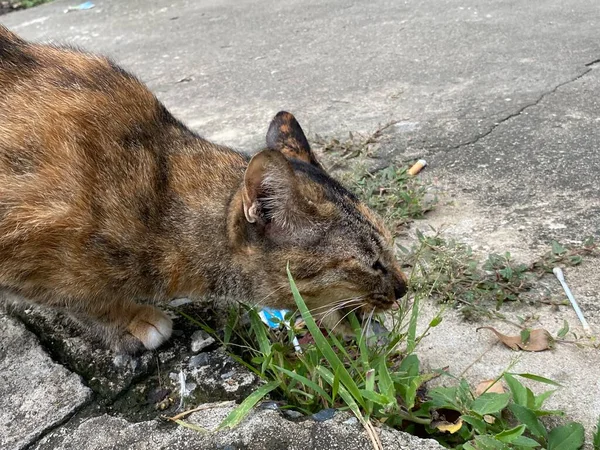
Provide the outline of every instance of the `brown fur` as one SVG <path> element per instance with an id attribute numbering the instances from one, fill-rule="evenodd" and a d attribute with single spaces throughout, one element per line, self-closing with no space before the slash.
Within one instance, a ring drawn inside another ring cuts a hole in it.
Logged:
<path id="1" fill-rule="evenodd" d="M 118 350 L 134 351 L 141 347 L 154 348 L 168 338 L 172 323 L 159 309 L 144 303 L 159 303 L 181 296 L 240 300 L 284 308 L 294 306 L 285 273 L 287 262 L 309 306 L 317 313 L 353 306 L 386 309 L 405 291 L 404 279 L 391 251 L 391 238 L 379 219 L 352 195 L 323 171 L 293 115 L 282 111 L 274 118 L 267 135 L 267 149 L 257 153 L 249 163 L 247 156 L 204 140 L 175 119 L 142 83 L 107 59 L 72 49 L 27 43 L 0 26 L 0 286 L 6 295 L 17 295 L 36 303 L 64 309 L 84 321 L 102 326 L 108 343 Z M 337 312 L 327 317 L 332 324 L 342 316 Z M 359 298 L 341 306 L 340 300 Z"/>

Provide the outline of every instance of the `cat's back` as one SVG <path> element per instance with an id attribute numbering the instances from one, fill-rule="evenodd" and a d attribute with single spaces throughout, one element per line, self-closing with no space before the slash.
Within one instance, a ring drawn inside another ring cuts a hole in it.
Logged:
<path id="1" fill-rule="evenodd" d="M 114 260 L 125 261 L 121 278 L 126 278 L 139 259 L 138 254 L 150 254 L 161 236 L 151 240 L 147 236 L 162 234 L 161 223 L 169 206 L 170 184 L 175 177 L 167 155 L 174 149 L 190 147 L 206 149 L 206 158 L 222 150 L 198 137 L 178 122 L 139 80 L 106 58 L 67 47 L 28 43 L 0 25 L 0 285 L 7 285 L 27 273 L 27 280 L 44 279 L 46 284 L 73 284 L 75 278 L 81 284 L 95 273 L 114 272 Z"/>
<path id="2" fill-rule="evenodd" d="M 107 58 L 66 47 L 29 43 L 0 25 L 0 125 L 5 131 L 10 126 L 10 133 L 3 132 L 0 136 L 6 146 L 6 140 L 18 141 L 18 136 L 28 140 L 25 134 L 31 135 L 31 128 L 36 128 L 35 137 L 44 140 L 51 140 L 59 134 L 62 142 L 69 133 L 75 138 L 87 138 L 92 141 L 100 135 L 120 137 L 127 141 L 126 134 L 133 128 L 147 129 L 165 122 L 176 122 L 145 86 L 133 76 L 116 65 Z"/>
<path id="3" fill-rule="evenodd" d="M 140 185 L 143 180 L 153 179 L 159 165 L 164 141 L 174 141 L 174 134 L 183 135 L 188 133 L 166 110 L 147 88 L 133 76 L 103 57 L 68 48 L 26 42 L 0 25 L 0 223 L 12 218 L 26 224 L 38 222 L 49 224 L 67 215 L 73 227 L 83 211 L 90 209 L 89 198 L 102 196 L 102 203 L 117 206 L 128 193 L 156 188 L 147 183 Z"/>

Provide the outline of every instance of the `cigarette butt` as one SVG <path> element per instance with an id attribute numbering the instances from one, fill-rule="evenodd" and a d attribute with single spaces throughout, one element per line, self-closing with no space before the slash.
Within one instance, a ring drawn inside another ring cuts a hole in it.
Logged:
<path id="1" fill-rule="evenodd" d="M 426 160 L 420 159 L 422 160 L 418 160 L 408 171 L 408 174 L 413 176 L 419 173 L 427 164 Z"/>

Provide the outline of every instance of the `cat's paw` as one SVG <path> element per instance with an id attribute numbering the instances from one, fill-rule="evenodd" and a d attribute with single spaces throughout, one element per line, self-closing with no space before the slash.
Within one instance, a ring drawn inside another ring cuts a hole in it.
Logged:
<path id="1" fill-rule="evenodd" d="M 140 305 L 140 309 L 127 327 L 127 331 L 131 336 L 139 341 L 147 350 L 154 350 L 168 340 L 172 332 L 172 320 L 163 312 L 157 308 L 147 305 Z"/>

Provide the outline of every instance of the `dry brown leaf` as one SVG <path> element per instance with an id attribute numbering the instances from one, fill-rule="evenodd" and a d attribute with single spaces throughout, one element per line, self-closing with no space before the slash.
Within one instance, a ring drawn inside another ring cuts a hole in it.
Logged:
<path id="1" fill-rule="evenodd" d="M 460 418 L 455 422 L 441 421 L 433 423 L 431 424 L 440 431 L 444 432 L 448 432 L 451 434 L 456 433 L 462 426 L 463 422 L 461 418 Z"/>
<path id="2" fill-rule="evenodd" d="M 505 392 L 501 382 L 494 379 L 490 380 L 485 380 L 479 383 L 476 388 L 475 392 L 475 396 L 479 396 L 485 392 L 498 393 L 503 393 Z"/>
<path id="3" fill-rule="evenodd" d="M 483 418 L 486 423 L 490 424 L 494 424 L 497 418 L 491 415 L 484 415 Z"/>
<path id="4" fill-rule="evenodd" d="M 528 338 L 526 342 L 523 342 L 521 336 L 508 336 L 501 333 L 492 327 L 481 327 L 476 330 L 487 329 L 493 332 L 504 345 L 514 350 L 521 350 L 533 352 L 542 351 L 549 349 L 553 347 L 554 341 L 549 332 L 544 329 L 539 329 L 531 330 Z"/>
<path id="5" fill-rule="evenodd" d="M 523 350 L 528 351 L 534 352 L 546 350 L 552 348 L 554 345 L 554 339 L 548 331 L 544 329 L 537 329 L 531 331 L 528 341 L 522 346 L 520 346 Z"/>

